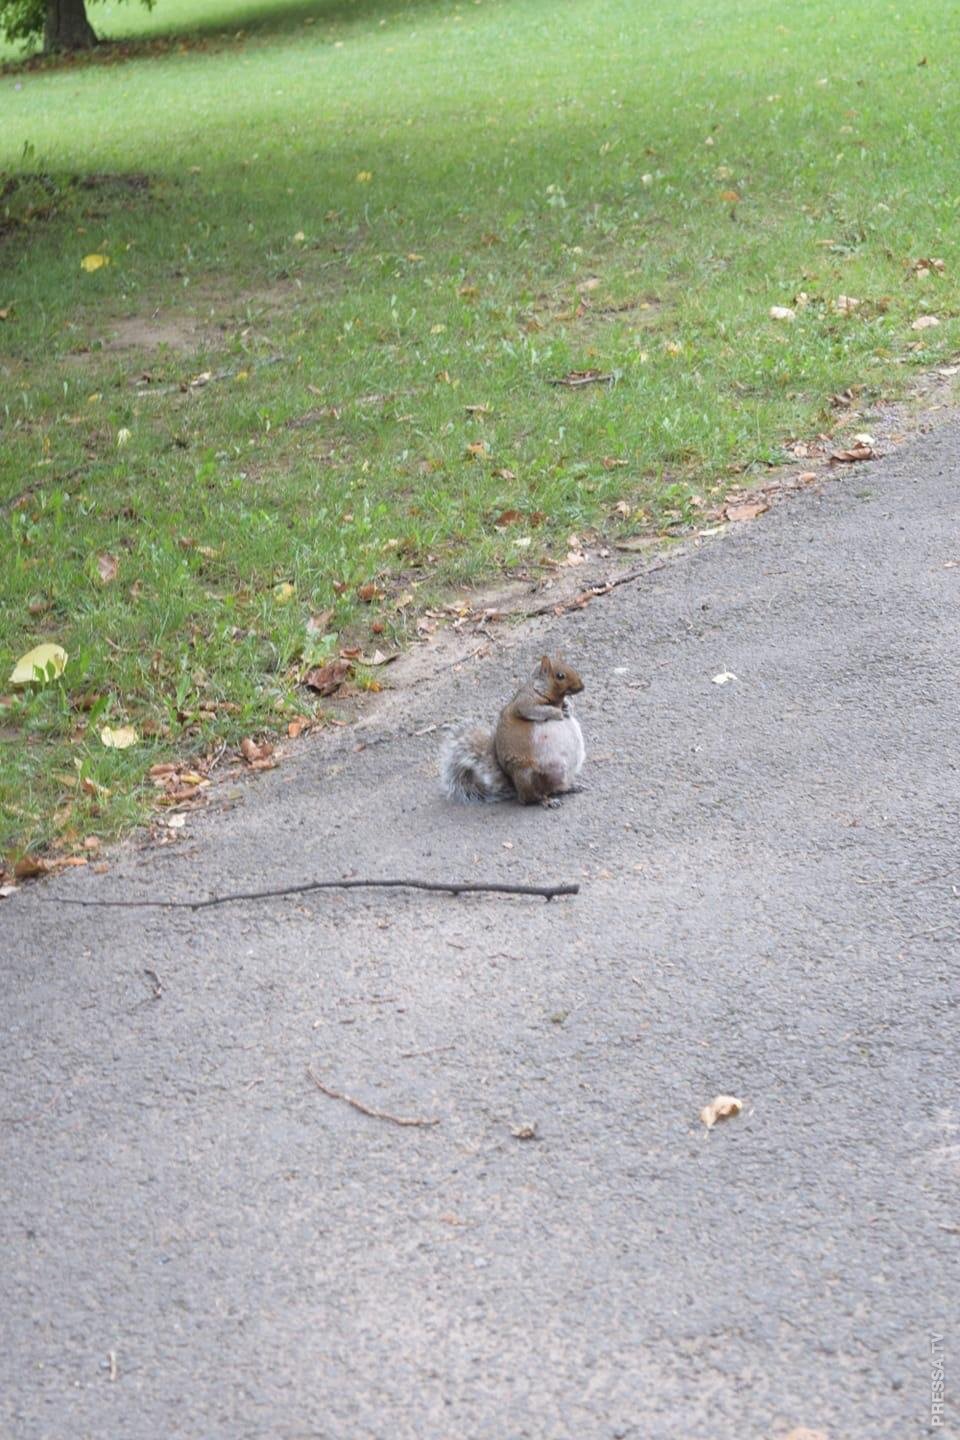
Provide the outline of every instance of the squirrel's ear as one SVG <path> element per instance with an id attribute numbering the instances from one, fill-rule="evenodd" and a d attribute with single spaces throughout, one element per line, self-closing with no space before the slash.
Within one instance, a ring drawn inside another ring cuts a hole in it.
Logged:
<path id="1" fill-rule="evenodd" d="M 542 655 L 539 669 L 541 674 L 548 675 L 552 674 L 553 667 L 550 657 L 547 655 Z"/>

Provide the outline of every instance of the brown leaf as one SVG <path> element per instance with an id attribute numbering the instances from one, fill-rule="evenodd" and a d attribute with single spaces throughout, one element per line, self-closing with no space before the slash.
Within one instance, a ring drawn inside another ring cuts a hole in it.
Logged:
<path id="1" fill-rule="evenodd" d="M 309 617 L 306 624 L 306 629 L 309 634 L 314 635 L 321 634 L 325 632 L 334 612 L 332 607 Z"/>
<path id="2" fill-rule="evenodd" d="M 739 203 L 741 198 L 738 192 L 732 189 L 728 189 L 720 192 L 719 198 L 726 203 L 735 204 Z"/>
<path id="3" fill-rule="evenodd" d="M 628 467 L 629 461 L 625 459 L 609 456 L 604 456 L 601 463 L 604 469 L 610 471 L 615 469 Z"/>
<path id="4" fill-rule="evenodd" d="M 256 766 L 269 758 L 273 755 L 274 747 L 273 742 L 265 741 L 258 743 L 248 736 L 241 741 L 240 749 L 242 757 L 250 766 Z"/>
<path id="5" fill-rule="evenodd" d="M 506 509 L 493 522 L 494 528 L 504 528 L 511 525 L 522 523 L 524 516 L 522 512 L 516 509 Z"/>
<path id="6" fill-rule="evenodd" d="M 749 521 L 766 512 L 769 508 L 769 503 L 762 501 L 736 504 L 726 507 L 726 516 L 728 520 L 736 522 Z"/>
<path id="7" fill-rule="evenodd" d="M 14 863 L 13 874 L 16 879 L 32 878 L 47 872 L 48 864 L 45 860 L 30 855 L 23 855 Z"/>
<path id="8" fill-rule="evenodd" d="M 506 467 L 502 467 L 491 471 L 494 477 L 503 479 L 509 481 L 513 481 L 516 477 L 515 472 Z"/>
<path id="9" fill-rule="evenodd" d="M 357 587 L 357 596 L 364 603 L 371 603 L 375 600 L 383 597 L 383 591 L 377 586 L 375 582 L 367 582 Z"/>
<path id="10" fill-rule="evenodd" d="M 843 463 L 853 463 L 872 460 L 877 458 L 877 452 L 870 445 L 859 443 L 849 448 L 831 452 L 829 459 L 830 464 Z"/>
<path id="11" fill-rule="evenodd" d="M 479 440 L 469 444 L 466 448 L 465 454 L 467 458 L 478 459 L 483 458 L 488 452 L 488 448 L 486 442 Z"/>
<path id="12" fill-rule="evenodd" d="M 102 583 L 106 584 L 110 583 L 116 579 L 119 571 L 119 562 L 115 556 L 105 552 L 97 557 L 97 568 Z"/>
<path id="13" fill-rule="evenodd" d="M 477 416 L 482 416 L 491 414 L 492 410 L 490 406 L 481 402 L 480 404 L 465 405 L 465 410 L 468 415 Z"/>
<path id="14" fill-rule="evenodd" d="M 719 1095 L 709 1104 L 700 1111 L 700 1118 L 703 1124 L 709 1129 L 720 1120 L 739 1115 L 743 1107 L 743 1102 L 736 1097 L 725 1095 Z"/>
<path id="15" fill-rule="evenodd" d="M 288 738 L 297 739 L 309 725 L 309 721 L 304 717 L 300 716 L 290 721 L 287 727 Z"/>
<path id="16" fill-rule="evenodd" d="M 919 279 L 932 273 L 943 274 L 945 270 L 945 262 L 939 258 L 920 258 L 913 262 L 910 268 Z"/>
<path id="17" fill-rule="evenodd" d="M 323 696 L 329 696 L 335 693 L 347 679 L 350 674 L 352 666 L 349 660 L 338 658 L 323 665 L 312 668 L 304 678 L 303 684 Z"/>

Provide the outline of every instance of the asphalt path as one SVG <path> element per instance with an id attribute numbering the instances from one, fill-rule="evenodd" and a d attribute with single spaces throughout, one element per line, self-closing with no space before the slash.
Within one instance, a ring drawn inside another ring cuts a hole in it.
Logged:
<path id="1" fill-rule="evenodd" d="M 951 422 L 872 464 L 858 466 L 574 613 L 503 631 L 491 652 L 408 686 L 354 729 L 302 744 L 272 773 L 224 786 L 169 847 L 120 846 L 104 874 L 74 872 L 5 900 L 1 913 L 0 1435 L 13 1440 L 521 1440 L 781 1440 L 792 1432 L 845 1440 L 960 1434 L 960 1127 L 958 1031 L 960 908 L 960 423 Z M 436 791 L 437 723 L 495 712 L 540 651 L 560 648 L 582 671 L 587 790 L 554 810 L 448 805 Z M 347 875 L 581 883 L 578 897 L 554 901 L 354 890 L 191 910 L 77 909 L 63 899 L 186 897 Z M 707 1132 L 698 1113 L 718 1093 L 742 1098 L 743 1112 Z M 325 1085 L 391 1117 L 438 1123 L 398 1126 L 319 1090 L 307 1068 Z"/>

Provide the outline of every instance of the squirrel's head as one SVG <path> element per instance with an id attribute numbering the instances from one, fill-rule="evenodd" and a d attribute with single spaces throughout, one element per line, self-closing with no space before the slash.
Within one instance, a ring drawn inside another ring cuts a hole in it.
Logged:
<path id="1" fill-rule="evenodd" d="M 581 692 L 584 687 L 583 682 L 577 672 L 564 662 L 560 656 L 552 658 L 545 654 L 541 659 L 536 675 L 539 681 L 549 687 L 553 692 L 561 694 L 575 694 Z"/>

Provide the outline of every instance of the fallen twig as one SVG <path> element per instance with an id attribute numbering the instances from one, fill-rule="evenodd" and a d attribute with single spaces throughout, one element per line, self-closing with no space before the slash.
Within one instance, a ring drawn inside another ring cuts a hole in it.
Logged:
<path id="1" fill-rule="evenodd" d="M 653 565 L 641 567 L 609 580 L 589 587 L 566 601 L 555 601 L 525 612 L 523 618 L 533 618 L 548 614 L 560 615 L 576 609 L 582 609 L 594 599 L 609 593 L 620 586 L 633 582 L 647 575 L 665 568 L 667 562 L 663 561 Z"/>
<path id="2" fill-rule="evenodd" d="M 597 370 L 588 370 L 584 371 L 572 371 L 562 377 L 547 378 L 547 384 L 572 388 L 577 388 L 592 384 L 612 384 L 615 379 L 614 374 L 601 372 Z"/>
<path id="3" fill-rule="evenodd" d="M 325 1084 L 316 1076 L 311 1067 L 307 1066 L 307 1074 L 320 1091 L 331 1098 L 342 1101 L 367 1116 L 388 1121 L 402 1127 L 431 1127 L 440 1123 L 439 1118 L 403 1117 L 378 1109 L 366 1105 L 362 1102 Z"/>
<path id="4" fill-rule="evenodd" d="M 64 903 L 90 908 L 159 908 L 201 910 L 228 903 L 304 894 L 325 889 L 382 888 L 407 888 L 458 895 L 468 893 L 496 893 L 537 896 L 549 901 L 558 896 L 579 894 L 579 883 L 567 883 L 550 886 L 513 885 L 495 882 L 441 882 L 411 879 L 345 879 L 341 880 L 320 880 L 249 892 L 237 892 L 211 896 L 201 900 L 141 899 L 136 900 L 86 899 L 67 896 L 39 896 L 44 903 Z"/>

